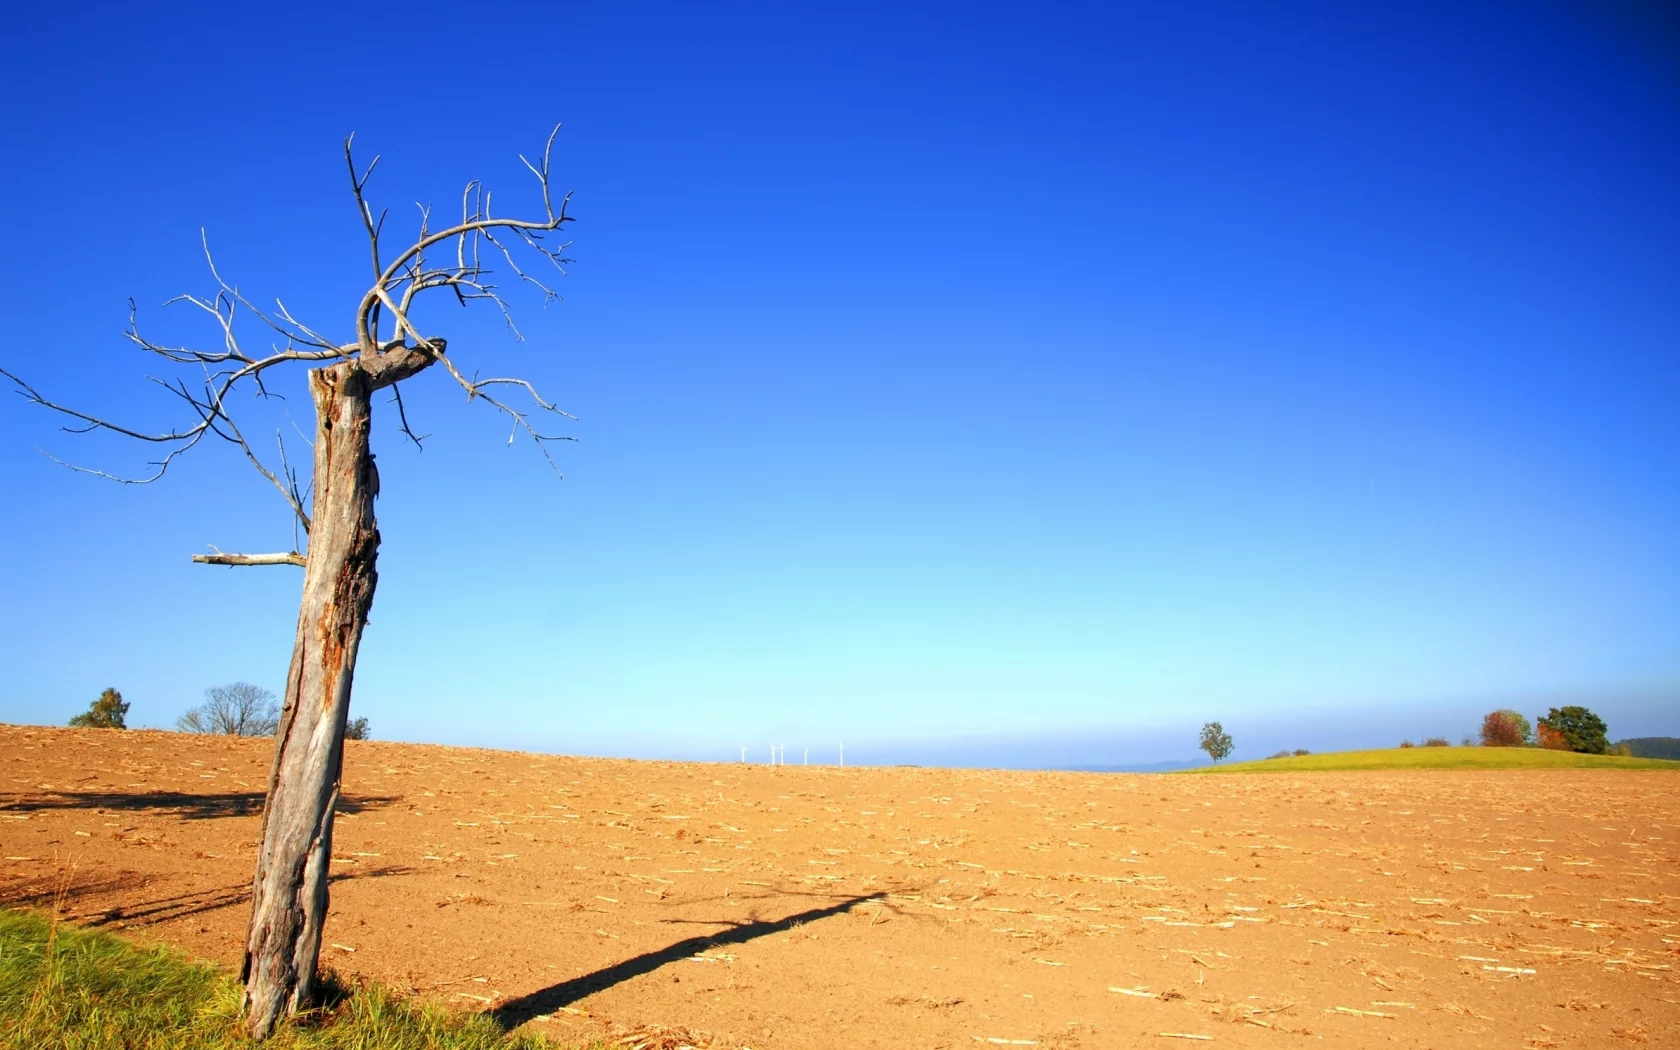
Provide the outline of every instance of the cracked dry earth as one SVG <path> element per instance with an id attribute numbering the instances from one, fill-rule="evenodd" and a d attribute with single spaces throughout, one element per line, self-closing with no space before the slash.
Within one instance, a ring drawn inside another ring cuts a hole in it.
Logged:
<path id="1" fill-rule="evenodd" d="M 1607 1047 L 1680 1044 L 1680 777 L 1666 772 L 1409 772 L 1161 776 L 641 762 L 351 741 L 336 840 L 325 964 L 565 1039 L 641 1033 L 645 1044 L 756 1048 L 1169 1047 L 1207 1041 L 1234 1047 Z M 67 908 L 78 921 L 173 945 L 233 965 L 239 957 L 269 741 L 0 725 L 0 903 L 45 903 L 68 878 Z"/>

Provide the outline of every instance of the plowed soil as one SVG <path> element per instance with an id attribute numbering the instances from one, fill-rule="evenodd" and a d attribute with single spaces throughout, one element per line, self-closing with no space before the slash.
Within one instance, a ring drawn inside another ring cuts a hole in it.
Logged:
<path id="1" fill-rule="evenodd" d="M 700 1046 L 757 1048 L 1170 1047 L 1203 1040 L 1234 1047 L 1680 1047 L 1680 775 L 1615 771 L 1335 773 L 1192 777 L 635 762 L 352 741 L 335 841 L 327 965 L 565 1038 L 665 1029 Z M 66 905 L 78 921 L 157 940 L 237 966 L 270 741 L 0 726 L 0 903 L 45 903 L 67 881 Z"/>

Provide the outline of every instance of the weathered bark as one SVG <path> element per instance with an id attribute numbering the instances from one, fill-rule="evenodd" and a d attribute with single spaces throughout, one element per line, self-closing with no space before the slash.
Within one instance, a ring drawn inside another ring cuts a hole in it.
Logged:
<path id="1" fill-rule="evenodd" d="M 370 446 L 372 392 L 417 373 L 437 359 L 429 352 L 401 348 L 310 371 L 309 384 L 318 417 L 313 461 L 315 492 L 299 619 L 265 803 L 243 971 L 246 1028 L 255 1039 L 266 1039 L 281 1018 L 310 1006 L 326 911 L 334 810 L 339 792 L 343 743 L 358 647 L 375 592 L 378 535 L 373 508 L 379 482 Z"/>

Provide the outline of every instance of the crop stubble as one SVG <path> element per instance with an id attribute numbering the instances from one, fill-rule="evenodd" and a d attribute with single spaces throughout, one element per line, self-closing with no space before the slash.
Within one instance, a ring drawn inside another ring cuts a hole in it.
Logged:
<path id="1" fill-rule="evenodd" d="M 1186 1045 L 1190 1041 L 1241 1047 L 1332 1045 L 1592 1047 L 1675 1044 L 1680 1025 L 1680 778 L 1663 772 L 1475 771 L 1193 777 L 639 762 L 351 741 L 335 845 L 328 965 L 563 1036 L 662 1029 L 703 1045 L 759 1048 Z M 240 952 L 269 741 L 0 725 L 0 903 L 45 903 L 68 877 L 72 917 L 234 964 Z"/>

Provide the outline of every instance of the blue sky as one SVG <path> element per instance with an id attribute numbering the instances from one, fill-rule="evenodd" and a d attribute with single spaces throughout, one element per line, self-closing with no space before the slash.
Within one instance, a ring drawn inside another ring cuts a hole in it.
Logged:
<path id="1" fill-rule="evenodd" d="M 457 361 L 530 378 L 577 417 L 557 481 L 530 447 L 427 374 L 405 395 L 428 444 L 418 453 L 379 419 L 381 577 L 353 705 L 386 738 L 632 755 L 734 757 L 738 745 L 887 761 L 1130 763 L 1190 757 L 1200 722 L 1221 719 L 1245 756 L 1467 733 L 1491 707 L 1589 703 L 1619 736 L 1680 733 L 1680 73 L 1680 30 L 1656 5 L 1474 3 L 1385 5 L 479 5 L 389 9 L 41 6 L 18 12 L 0 50 L 10 249 L 0 263 L 1 363 L 49 393 L 150 425 L 174 418 L 121 335 L 130 296 L 155 337 L 201 344 L 215 335 L 166 298 L 207 289 L 200 228 L 232 281 L 334 334 L 348 333 L 367 262 L 337 149 L 345 133 L 384 157 L 371 190 L 404 225 L 416 200 L 448 206 L 468 178 L 487 178 L 505 209 L 534 204 L 518 157 L 562 121 L 556 164 L 579 217 L 563 304 L 519 303 L 524 344 L 477 311 L 432 314 Z M 204 448 L 151 488 L 125 488 L 63 471 L 34 449 L 112 470 L 137 470 L 147 450 L 58 433 L 50 416 L 9 397 L 0 403 L 0 719 L 60 723 L 111 684 L 132 700 L 131 723 L 166 726 L 214 683 L 283 684 L 300 573 L 193 567 L 192 552 L 289 548 L 286 508 L 229 448 Z M 301 374 L 286 405 L 251 408 L 266 431 L 309 424 Z"/>

